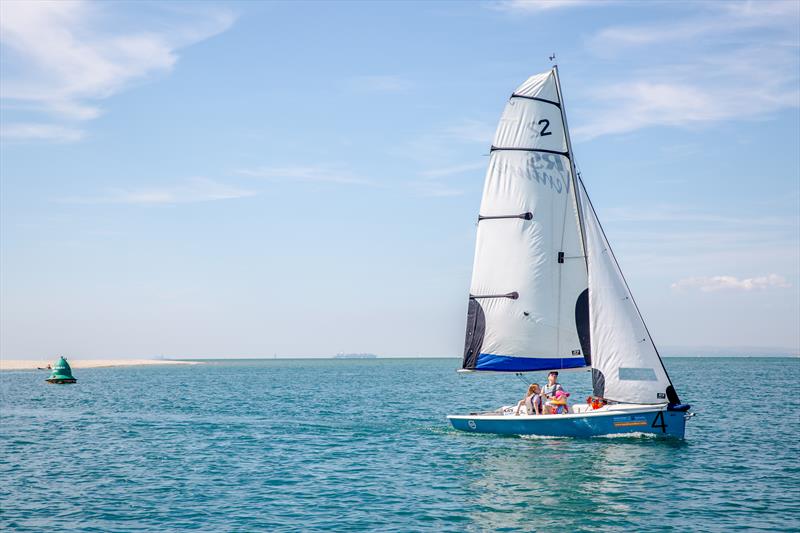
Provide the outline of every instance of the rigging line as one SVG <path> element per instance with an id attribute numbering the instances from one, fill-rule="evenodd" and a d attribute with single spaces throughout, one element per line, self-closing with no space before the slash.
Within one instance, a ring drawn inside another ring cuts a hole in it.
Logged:
<path id="1" fill-rule="evenodd" d="M 525 378 L 522 372 L 518 372 L 514 374 L 521 379 L 524 383 L 529 386 L 531 383 L 532 382 L 528 382 L 527 378 Z"/>
<path id="2" fill-rule="evenodd" d="M 584 255 L 586 255 L 586 249 L 585 230 L 580 201 L 578 193 L 576 164 L 574 160 L 574 154 L 569 133 L 565 107 L 560 81 L 558 66 L 554 65 L 553 70 L 555 78 L 558 99 L 561 104 L 560 108 L 568 152 L 567 157 L 570 163 L 575 201 L 575 208 L 577 213 L 582 247 Z M 585 262 L 585 266 L 588 276 L 588 256 Z"/>
<path id="3" fill-rule="evenodd" d="M 631 301 L 636 309 L 637 313 L 657 356 L 670 385 L 674 391 L 674 386 L 656 346 L 648 329 L 638 306 L 629 287 L 626 279 L 612 249 L 603 227 L 596 212 L 583 182 L 581 178 L 579 182 L 591 210 L 604 239 L 608 251 L 612 257 L 625 286 Z M 677 396 L 677 391 L 674 392 Z"/>

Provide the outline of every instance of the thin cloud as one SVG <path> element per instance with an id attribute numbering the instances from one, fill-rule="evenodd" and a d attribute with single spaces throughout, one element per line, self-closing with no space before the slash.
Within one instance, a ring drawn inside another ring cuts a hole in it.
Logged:
<path id="1" fill-rule="evenodd" d="M 682 276 L 693 275 L 692 271 L 718 271 L 720 265 L 734 265 L 742 271 L 756 270 L 762 267 L 765 257 L 779 271 L 797 271 L 797 247 L 800 217 L 793 214 L 778 214 L 774 200 L 767 210 L 776 214 L 763 214 L 764 208 L 756 209 L 751 205 L 742 207 L 730 205 L 719 211 L 710 211 L 705 208 L 664 204 L 645 208 L 623 207 L 601 209 L 599 216 L 606 226 L 615 251 L 624 265 L 633 265 L 639 272 L 652 272 L 652 265 L 657 264 Z"/>
<path id="2" fill-rule="evenodd" d="M 420 175 L 426 178 L 441 178 L 486 169 L 488 163 L 484 161 L 484 162 L 471 163 L 467 164 L 455 165 L 447 167 L 432 169 L 421 172 Z"/>
<path id="3" fill-rule="evenodd" d="M 248 169 L 241 169 L 235 172 L 240 176 L 299 182 L 306 182 L 327 183 L 347 185 L 374 185 L 373 181 L 356 175 L 352 171 L 334 166 L 281 166 L 273 167 L 265 166 Z"/>
<path id="4" fill-rule="evenodd" d="M 490 3 L 489 6 L 493 9 L 506 12 L 527 14 L 534 13 L 538 13 L 568 8 L 595 6 L 612 3 L 611 1 L 605 0 L 504 0 Z"/>
<path id="5" fill-rule="evenodd" d="M 254 196 L 256 192 L 235 187 L 204 178 L 193 178 L 181 184 L 168 187 L 147 187 L 132 189 L 114 189 L 101 196 L 73 197 L 64 198 L 59 201 L 66 203 L 87 204 L 104 204 L 155 205 L 167 205 L 227 200 Z"/>
<path id="6" fill-rule="evenodd" d="M 31 123 L 10 123 L 8 124 L 0 124 L 0 138 L 4 141 L 40 141 L 63 142 L 73 142 L 78 141 L 84 138 L 84 132 L 80 129 L 53 124 Z"/>
<path id="7" fill-rule="evenodd" d="M 645 66 L 634 70 L 631 76 L 603 83 L 584 93 L 582 101 L 575 109 L 577 127 L 572 130 L 576 140 L 586 140 L 605 135 L 625 133 L 648 127 L 663 126 L 688 128 L 728 120 L 753 120 L 765 118 L 782 110 L 800 106 L 800 74 L 797 61 L 798 45 L 797 28 L 800 23 L 800 4 L 793 2 L 760 2 L 756 3 L 706 3 L 698 15 L 670 25 L 667 30 L 663 24 L 611 27 L 602 30 L 588 41 L 587 48 L 603 56 L 636 58 L 639 52 Z M 649 65 L 653 47 L 668 51 L 677 59 L 655 67 Z"/>
<path id="8" fill-rule="evenodd" d="M 394 75 L 366 75 L 364 76 L 357 76 L 347 79 L 344 85 L 350 90 L 360 92 L 391 93 L 399 93 L 406 92 L 414 86 L 412 82 L 400 76 Z"/>
<path id="9" fill-rule="evenodd" d="M 456 140 L 461 142 L 474 143 L 483 143 L 488 146 L 491 144 L 496 128 L 494 124 L 472 119 L 465 119 L 460 122 L 447 127 L 443 130 L 442 137 L 449 140 Z"/>
<path id="10" fill-rule="evenodd" d="M 746 30 L 762 28 L 775 28 L 794 29 L 793 23 L 798 17 L 798 3 L 789 1 L 774 1 L 762 0 L 756 3 L 750 2 L 722 2 L 710 4 L 711 12 L 702 12 L 700 16 L 689 18 L 667 25 L 662 23 L 632 26 L 613 26 L 604 29 L 590 39 L 589 43 L 593 49 L 604 51 L 646 45 L 662 45 L 666 43 L 684 42 L 696 39 L 706 40 Z"/>
<path id="11" fill-rule="evenodd" d="M 789 288 L 791 286 L 784 277 L 776 274 L 769 274 L 769 275 L 757 277 L 740 279 L 733 276 L 692 277 L 679 280 L 671 285 L 671 288 L 679 290 L 686 289 L 698 289 L 702 292 L 712 292 L 728 290 L 741 291 L 754 291 L 778 288 Z"/>
<path id="12" fill-rule="evenodd" d="M 439 197 L 439 198 L 460 196 L 464 194 L 465 190 L 439 182 L 426 180 L 426 181 L 412 182 L 412 188 L 418 195 L 426 197 Z"/>
<path id="13" fill-rule="evenodd" d="M 618 207 L 608 208 L 603 211 L 603 221 L 614 222 L 628 222 L 691 223 L 716 224 L 751 227 L 783 227 L 788 229 L 797 228 L 800 221 L 797 217 L 781 216 L 758 216 L 736 217 L 718 214 L 680 206 L 668 205 L 655 205 L 647 208 Z"/>
<path id="14" fill-rule="evenodd" d="M 492 123 L 474 119 L 461 119 L 450 124 L 440 126 L 434 130 L 420 133 L 389 150 L 395 155 L 407 159 L 412 159 L 427 167 L 446 165 L 452 161 L 452 166 L 463 165 L 458 161 L 463 161 L 465 149 L 469 149 L 475 155 L 488 154 L 496 126 Z"/>
<path id="15" fill-rule="evenodd" d="M 573 131 L 577 140 L 588 140 L 604 135 L 625 133 L 652 126 L 690 127 L 694 125 L 736 119 L 759 119 L 787 108 L 798 107 L 800 100 L 796 72 L 792 70 L 791 57 L 777 53 L 768 59 L 757 60 L 758 53 L 732 54 L 726 57 L 708 58 L 706 64 L 717 63 L 716 78 L 729 71 L 724 81 L 709 80 L 706 68 L 698 66 L 694 75 L 676 68 L 665 67 L 659 76 L 669 77 L 671 71 L 673 81 L 663 81 L 656 79 L 636 79 L 602 86 L 588 95 L 588 99 L 594 102 L 593 110 L 580 113 L 582 121 Z M 735 74 L 730 67 L 739 68 L 746 65 L 752 66 L 750 76 Z M 760 72 L 770 62 L 776 71 L 784 74 L 766 76 Z M 690 80 L 705 82 L 700 84 Z"/>
<path id="16" fill-rule="evenodd" d="M 447 183 L 449 178 L 470 172 L 479 173 L 486 168 L 488 161 L 475 161 L 475 156 L 486 154 L 491 143 L 495 128 L 494 124 L 474 119 L 463 119 L 432 131 L 421 134 L 401 145 L 400 149 L 396 149 L 396 155 L 412 159 L 425 168 L 417 173 L 418 178 L 407 182 L 410 188 L 419 195 L 426 197 L 450 197 L 465 194 L 463 183 L 455 184 Z M 467 159 L 474 162 L 464 163 L 466 148 L 473 154 Z M 478 176 L 475 181 L 481 181 Z"/>
<path id="17" fill-rule="evenodd" d="M 4 73 L 0 81 L 3 106 L 54 118 L 59 121 L 88 121 L 102 114 L 101 101 L 150 76 L 171 71 L 178 59 L 177 50 L 227 30 L 236 19 L 232 12 L 221 9 L 172 12 L 168 9 L 156 10 L 158 19 L 150 28 L 129 31 L 130 22 L 115 11 L 113 3 L 93 3 L 80 1 L 38 2 L 0 1 L 0 42 L 3 48 Z"/>
<path id="18" fill-rule="evenodd" d="M 411 187 L 418 194 L 425 197 L 450 197 L 463 195 L 465 191 L 463 188 L 447 183 L 448 179 L 468 173 L 478 174 L 483 170 L 484 172 L 487 165 L 486 161 L 455 165 L 431 169 L 423 171 L 419 174 L 422 179 L 411 182 Z"/>

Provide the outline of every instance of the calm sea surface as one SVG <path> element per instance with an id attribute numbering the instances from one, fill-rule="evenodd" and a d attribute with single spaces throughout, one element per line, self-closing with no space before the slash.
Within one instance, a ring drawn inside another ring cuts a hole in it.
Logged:
<path id="1" fill-rule="evenodd" d="M 514 375 L 458 375 L 456 359 L 406 360 L 282 360 L 223 362 L 191 366 L 138 367 L 76 370 L 77 386 L 45 385 L 43 372 L 0 372 L 0 529 L 39 531 L 56 528 L 65 531 L 197 530 L 210 531 L 296 530 L 469 531 L 727 531 L 731 530 L 798 531 L 800 523 L 800 359 L 666 359 L 666 364 L 682 400 L 692 404 L 698 416 L 688 422 L 686 441 L 667 441 L 650 438 L 540 439 L 464 434 L 451 429 L 444 415 L 512 403 L 522 395 L 526 386 Z M 589 373 L 564 374 L 561 381 L 576 399 L 589 394 Z M 530 374 L 541 383 L 545 376 Z"/>

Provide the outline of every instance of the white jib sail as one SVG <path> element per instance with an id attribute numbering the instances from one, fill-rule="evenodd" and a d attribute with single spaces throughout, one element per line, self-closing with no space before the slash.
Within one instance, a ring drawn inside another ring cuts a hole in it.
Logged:
<path id="1" fill-rule="evenodd" d="M 671 387 L 669 378 L 629 290 L 585 190 L 581 186 L 580 197 L 587 250 L 592 363 L 594 375 L 594 394 L 618 402 L 653 404 L 670 402 L 677 403 L 677 397 Z"/>
<path id="2" fill-rule="evenodd" d="M 516 90 L 505 107 L 494 138 L 481 205 L 470 293 L 471 297 L 464 362 L 464 368 L 477 370 L 518 371 L 587 367 L 579 339 L 576 323 L 576 307 L 579 297 L 587 287 L 587 275 L 579 228 L 577 205 L 568 155 L 568 147 L 554 70 L 530 78 Z"/>

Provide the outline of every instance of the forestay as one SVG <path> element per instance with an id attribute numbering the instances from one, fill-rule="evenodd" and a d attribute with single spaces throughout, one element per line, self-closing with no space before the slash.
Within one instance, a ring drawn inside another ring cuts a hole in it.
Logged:
<path id="1" fill-rule="evenodd" d="M 530 78 L 514 92 L 504 110 L 493 141 L 481 204 L 471 285 L 463 368 L 471 370 L 508 371 L 527 371 L 585 367 L 589 364 L 587 277 L 568 142 L 555 69 Z"/>
<path id="2" fill-rule="evenodd" d="M 591 351 L 593 368 L 593 394 L 613 401 L 645 404 L 668 403 L 679 404 L 679 400 L 611 249 L 587 194 L 581 182 L 579 197 L 582 213 L 588 264 Z"/>

